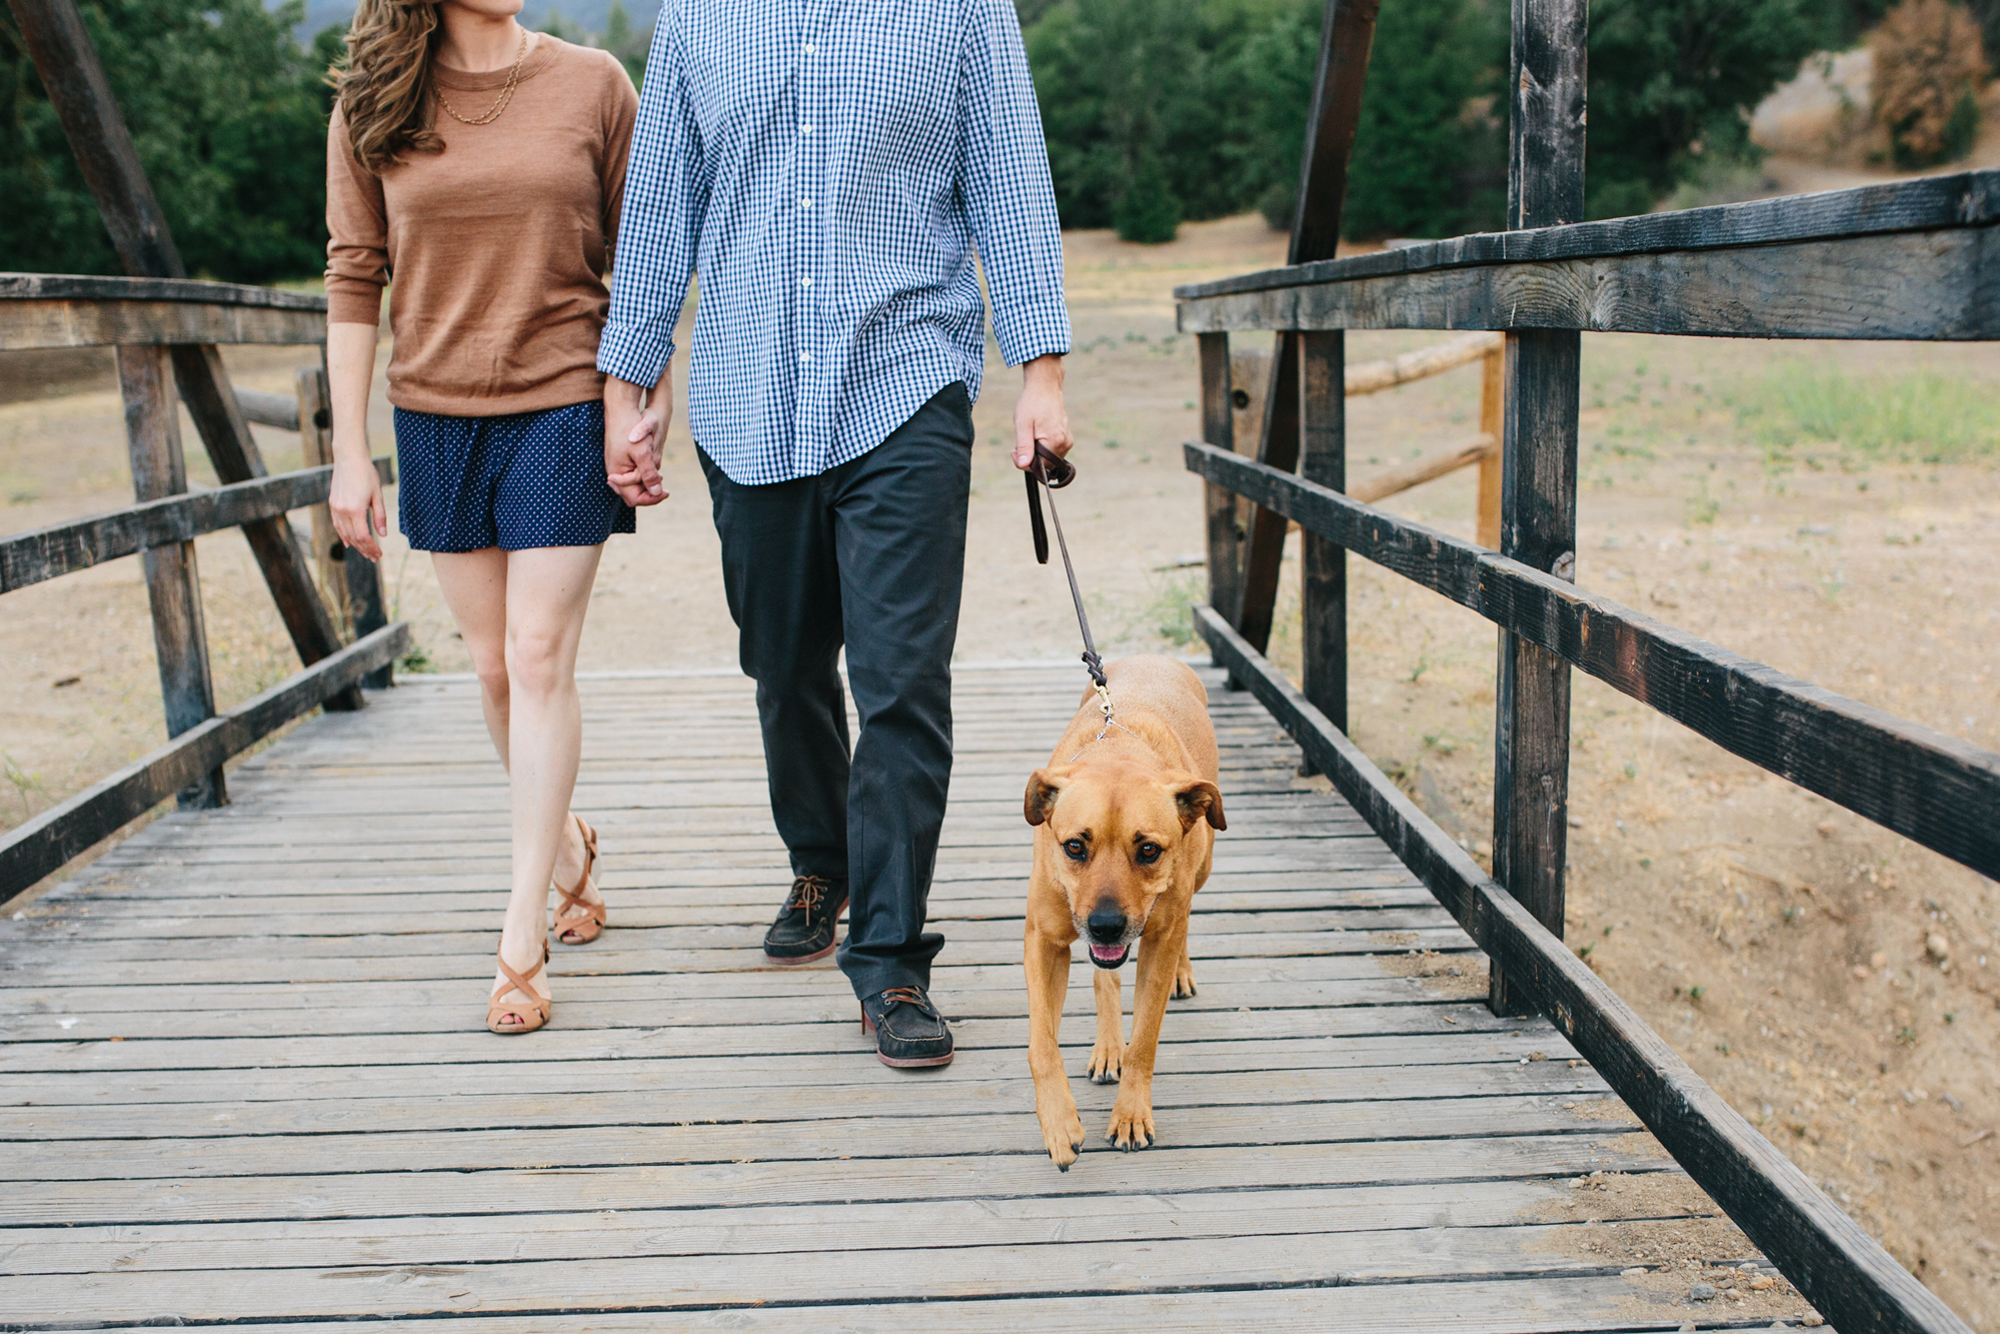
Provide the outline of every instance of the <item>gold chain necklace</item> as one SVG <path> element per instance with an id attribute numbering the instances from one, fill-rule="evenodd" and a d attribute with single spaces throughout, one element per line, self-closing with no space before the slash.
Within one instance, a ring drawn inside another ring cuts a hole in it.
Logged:
<path id="1" fill-rule="evenodd" d="M 502 94 L 490 110 L 478 118 L 467 118 L 456 111 L 445 97 L 441 86 L 434 85 L 438 101 L 448 114 L 463 124 L 478 126 L 491 123 L 503 113 L 510 101 L 516 87 L 528 47 L 528 33 L 524 28 L 517 56 Z"/>

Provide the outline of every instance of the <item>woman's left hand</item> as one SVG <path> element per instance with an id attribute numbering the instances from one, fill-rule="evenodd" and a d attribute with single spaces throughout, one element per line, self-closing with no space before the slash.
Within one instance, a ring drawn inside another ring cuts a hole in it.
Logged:
<path id="1" fill-rule="evenodd" d="M 380 478 L 367 455 L 365 441 L 359 453 L 337 450 L 328 504 L 336 534 L 345 547 L 373 561 L 380 561 L 382 553 L 378 537 L 387 534 L 386 508 Z"/>

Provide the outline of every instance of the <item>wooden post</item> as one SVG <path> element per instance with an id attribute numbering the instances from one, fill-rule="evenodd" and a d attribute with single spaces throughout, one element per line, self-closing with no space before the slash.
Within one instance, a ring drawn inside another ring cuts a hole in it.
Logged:
<path id="1" fill-rule="evenodd" d="M 1224 610 L 1240 633 L 1261 654 L 1268 648 L 1289 523 L 1281 516 L 1239 501 L 1239 522 L 1248 535 L 1242 556 L 1242 579 L 1237 607 Z M 1300 377 L 1295 335 L 1280 333 L 1271 360 L 1271 374 L 1263 400 L 1263 411 L 1257 460 L 1285 473 L 1297 470 L 1300 452 Z"/>
<path id="2" fill-rule="evenodd" d="M 296 374 L 299 429 L 303 466 L 311 469 L 332 464 L 330 395 L 325 370 L 318 366 L 300 367 Z M 345 623 L 347 641 L 353 640 L 345 564 L 334 553 L 338 543 L 327 504 L 321 503 L 310 508 L 312 556 L 319 584 L 336 620 Z"/>
<path id="3" fill-rule="evenodd" d="M 1336 257 L 1348 170 L 1361 105 L 1379 0 L 1327 0 L 1288 258 L 1291 265 Z M 1252 519 L 1239 601 L 1218 607 L 1260 653 L 1267 649 L 1288 525 L 1281 516 L 1259 509 Z M 1299 344 L 1295 338 L 1280 336 L 1272 361 L 1263 430 L 1257 453 L 1259 460 L 1287 472 L 1297 468 L 1301 453 Z"/>
<path id="4" fill-rule="evenodd" d="M 1347 558 L 1345 549 L 1311 532 L 1303 532 L 1302 587 L 1303 651 L 1303 693 L 1337 728 L 1347 731 Z M 1305 479 L 1338 490 L 1346 490 L 1344 332 L 1298 333 L 1302 366 L 1300 404 L 1303 444 L 1302 472 Z"/>
<path id="5" fill-rule="evenodd" d="M 1242 535 L 1236 520 L 1236 500 L 1232 494 L 1210 483 L 1205 490 L 1210 605 L 1226 617 L 1234 615 L 1240 596 L 1240 552 Z M 1228 334 L 1198 334 L 1200 365 L 1202 439 L 1212 446 L 1233 451 L 1235 446 Z"/>
<path id="6" fill-rule="evenodd" d="M 1498 645 L 1493 877 L 1559 939 L 1564 931 L 1570 684 L 1568 664 L 1535 645 L 1503 632 Z M 1528 330 L 1508 334 L 1501 475 L 1501 553 L 1543 570 L 1574 578 L 1580 334 L 1573 330 Z M 1580 221 L 1584 194 L 1587 0 L 1512 0 L 1509 226 L 1518 230 Z M 1489 1004 L 1497 1015 L 1526 1013 L 1526 998 L 1497 967 L 1491 970 Z"/>
<path id="7" fill-rule="evenodd" d="M 8 0 L 15 19 L 124 267 L 133 276 L 183 278 L 185 269 L 73 0 Z M 219 478 L 229 484 L 266 475 L 215 346 L 185 345 L 173 348 L 174 376 Z M 312 583 L 309 566 L 287 521 L 279 518 L 245 526 L 245 534 L 303 662 L 310 665 L 338 650 L 338 631 Z"/>
<path id="8" fill-rule="evenodd" d="M 340 559 L 344 572 L 348 603 L 352 612 L 357 640 L 368 635 L 388 624 L 377 564 L 356 552 L 342 547 Z M 361 684 L 370 689 L 386 689 L 393 686 L 393 661 L 369 672 Z M 359 697 L 359 687 L 350 689 Z M 334 708 L 330 701 L 326 707 Z"/>
<path id="9" fill-rule="evenodd" d="M 168 737 L 177 737 L 215 716 L 215 700 L 209 664 L 194 541 L 150 547 L 141 555 L 149 596 Z M 118 346 L 117 360 L 136 501 L 143 503 L 185 493 L 188 488 L 177 411 L 164 349 L 154 346 Z M 218 767 L 179 794 L 181 809 L 213 808 L 227 803 L 224 771 Z"/>
<path id="10" fill-rule="evenodd" d="M 1481 459 L 1477 466 L 1477 517 L 1476 542 L 1489 549 L 1498 550 L 1500 543 L 1501 517 L 1501 449 L 1495 448 Z M 1497 348 L 1483 355 L 1479 431 L 1495 441 L 1503 441 L 1506 380 L 1504 348 Z"/>

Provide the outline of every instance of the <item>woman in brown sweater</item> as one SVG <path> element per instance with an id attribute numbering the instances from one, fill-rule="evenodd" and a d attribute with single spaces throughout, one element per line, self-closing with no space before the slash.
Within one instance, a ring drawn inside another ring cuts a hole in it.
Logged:
<path id="1" fill-rule="evenodd" d="M 387 519 L 365 432 L 381 296 L 393 276 L 388 397 L 395 408 L 401 528 L 414 549 L 432 551 L 438 581 L 478 673 L 487 726 L 511 779 L 512 880 L 487 1023 L 493 1033 L 524 1034 L 548 1022 L 552 996 L 546 977 L 549 889 L 560 893 L 554 934 L 565 945 L 595 940 L 607 917 L 595 880 L 596 833 L 569 809 L 580 757 L 581 720 L 573 670 L 592 584 L 607 535 L 632 531 L 633 514 L 604 481 L 602 385 L 594 360 L 609 298 L 605 285 L 637 101 L 630 79 L 612 56 L 527 31 L 515 21 L 523 0 L 361 0 L 341 72 L 328 147 L 328 351 L 334 411 L 332 518 L 344 544 L 376 560 Z"/>

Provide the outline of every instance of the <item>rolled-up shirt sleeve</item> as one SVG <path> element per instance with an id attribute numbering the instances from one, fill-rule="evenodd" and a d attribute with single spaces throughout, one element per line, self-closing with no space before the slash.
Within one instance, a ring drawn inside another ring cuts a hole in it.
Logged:
<path id="1" fill-rule="evenodd" d="M 986 277 L 995 338 L 1008 366 L 1071 350 L 1071 330 L 1065 299 L 1060 226 L 1047 157 L 1047 148 L 1014 4 L 1009 0 L 971 0 L 962 85 L 961 125 L 964 144 L 964 186 L 969 216 Z"/>
<path id="2" fill-rule="evenodd" d="M 386 211 L 381 180 L 355 160 L 342 112 L 337 105 L 330 119 L 327 154 L 327 190 L 328 264 L 325 276 L 329 323 L 358 323 L 374 325 L 379 322 L 382 293 L 390 278 Z"/>
<path id="3" fill-rule="evenodd" d="M 671 3 L 660 17 L 640 98 L 624 189 L 607 321 L 600 341 L 597 369 L 632 384 L 657 384 L 676 348 L 672 338 L 694 273 L 703 219 L 707 210 L 710 174 L 693 108 L 678 34 L 679 6 Z"/>

